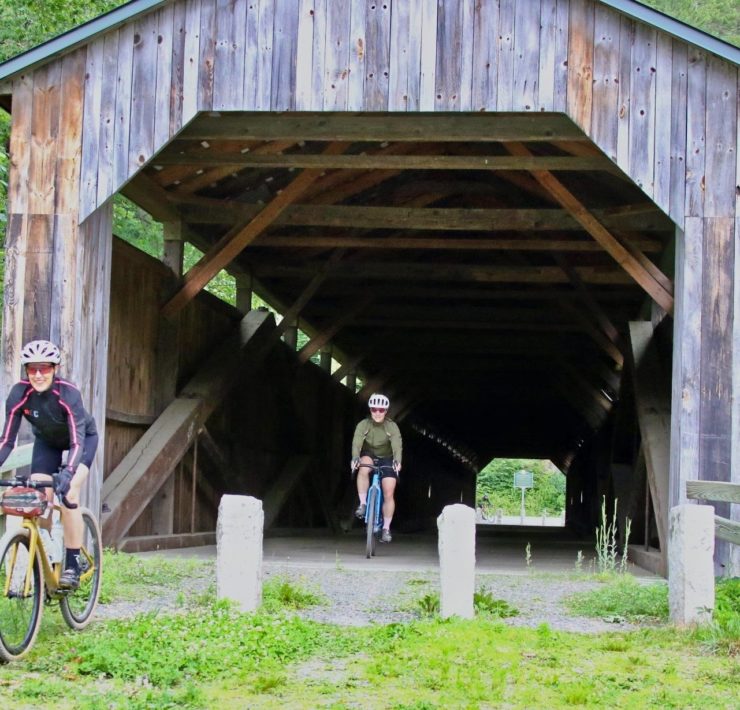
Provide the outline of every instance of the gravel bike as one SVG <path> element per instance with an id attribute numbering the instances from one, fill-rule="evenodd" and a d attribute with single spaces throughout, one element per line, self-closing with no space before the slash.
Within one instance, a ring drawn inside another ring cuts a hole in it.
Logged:
<path id="1" fill-rule="evenodd" d="M 366 535 L 366 557 L 370 558 L 375 555 L 377 540 L 382 530 L 383 517 L 382 515 L 383 495 L 380 483 L 381 469 L 392 470 L 392 466 L 381 466 L 377 458 L 373 458 L 373 472 L 371 482 L 367 494 L 365 515 Z M 369 466 L 366 464 L 359 464 L 362 466 Z"/>
<path id="2" fill-rule="evenodd" d="M 40 627 L 44 605 L 59 601 L 61 614 L 69 627 L 80 631 L 89 623 L 99 597 L 102 571 L 102 543 L 97 520 L 88 509 L 82 507 L 83 531 L 83 542 L 80 553 L 80 585 L 74 590 L 60 587 L 59 582 L 64 562 L 64 540 L 53 540 L 40 524 L 40 518 L 51 507 L 50 516 L 61 515 L 61 506 L 55 501 L 49 504 L 42 489 L 56 486 L 56 475 L 52 482 L 28 480 L 22 477 L 0 481 L 0 487 L 7 488 L 0 499 L 0 508 L 5 515 L 21 517 L 20 526 L 7 531 L 0 540 L 0 660 L 7 662 L 19 659 L 29 651 L 37 636 Z M 57 547 L 56 559 L 50 559 Z M 56 535 L 62 535 L 60 526 Z"/>

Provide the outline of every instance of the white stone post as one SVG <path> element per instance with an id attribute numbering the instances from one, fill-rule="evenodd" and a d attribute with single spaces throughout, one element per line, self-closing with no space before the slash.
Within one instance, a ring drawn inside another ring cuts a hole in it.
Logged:
<path id="1" fill-rule="evenodd" d="M 672 507 L 669 516 L 668 568 L 670 618 L 673 623 L 681 625 L 704 623 L 711 621 L 715 600 L 715 585 L 713 560 L 715 531 L 713 506 L 685 504 Z"/>
<path id="2" fill-rule="evenodd" d="M 454 615 L 464 618 L 473 618 L 474 614 L 473 602 L 475 578 L 475 510 L 462 504 L 453 504 L 445 507 L 437 520 L 439 534 L 438 545 L 440 564 L 440 614 L 443 619 Z"/>
<path id="3" fill-rule="evenodd" d="M 252 497 L 235 495 L 223 495 L 220 502 L 217 526 L 217 567 L 216 571 L 217 597 L 230 599 L 236 603 L 241 611 L 250 612 L 256 610 L 261 602 L 262 588 L 263 533 L 264 517 L 261 501 Z"/>

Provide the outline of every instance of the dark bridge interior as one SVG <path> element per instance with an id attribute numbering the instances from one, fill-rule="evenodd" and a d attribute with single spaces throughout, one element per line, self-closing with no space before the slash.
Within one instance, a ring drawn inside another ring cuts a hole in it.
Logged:
<path id="1" fill-rule="evenodd" d="M 255 291 L 284 313 L 299 310 L 297 324 L 312 337 L 302 358 L 329 344 L 344 373 L 356 369 L 370 389 L 389 393 L 397 416 L 434 425 L 459 454 L 482 465 L 495 456 L 547 457 L 566 472 L 581 446 L 596 435 L 619 403 L 629 320 L 649 316 L 647 290 L 633 275 L 648 273 L 657 292 L 671 294 L 671 283 L 656 266 L 669 251 L 675 229 L 669 219 L 564 115 L 387 115 L 309 114 L 255 115 L 215 113 L 199 115 L 123 192 L 146 208 L 151 200 L 165 201 L 184 221 L 186 238 L 205 251 L 247 227 L 260 211 L 279 204 L 271 221 L 244 237 L 245 247 L 227 264 L 231 273 L 252 275 Z M 294 189 L 302 169 L 315 177 L 304 189 Z M 614 243 L 595 238 L 589 222 L 596 222 Z"/>

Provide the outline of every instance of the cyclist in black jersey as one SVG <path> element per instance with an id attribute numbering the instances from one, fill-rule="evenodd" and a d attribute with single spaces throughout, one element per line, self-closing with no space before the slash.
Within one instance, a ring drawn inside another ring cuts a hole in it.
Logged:
<path id="1" fill-rule="evenodd" d="M 27 343 L 21 351 L 21 361 L 28 377 L 13 385 L 6 401 L 6 419 L 0 440 L 0 466 L 5 461 L 14 447 L 23 416 L 30 422 L 34 438 L 31 468 L 31 479 L 47 480 L 61 468 L 55 492 L 63 502 L 62 520 L 66 550 L 64 568 L 59 585 L 73 589 L 79 586 L 80 571 L 79 556 L 83 532 L 83 523 L 80 508 L 68 508 L 65 504 L 78 505 L 81 488 L 87 477 L 98 443 L 98 435 L 94 419 L 84 408 L 80 393 L 76 386 L 58 376 L 57 369 L 62 357 L 58 347 L 49 341 L 40 340 Z M 63 451 L 68 451 L 66 462 L 62 468 Z"/>

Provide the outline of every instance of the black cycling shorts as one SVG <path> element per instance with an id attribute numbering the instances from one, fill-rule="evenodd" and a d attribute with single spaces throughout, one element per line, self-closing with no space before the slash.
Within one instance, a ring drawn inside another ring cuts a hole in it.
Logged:
<path id="1" fill-rule="evenodd" d="M 381 481 L 386 478 L 398 479 L 398 475 L 393 469 L 393 457 L 377 457 L 378 464 L 381 466 L 380 473 L 380 479 Z M 370 453 L 362 452 L 360 456 L 367 456 L 375 460 L 376 457 L 373 457 Z M 372 476 L 372 469 L 370 474 Z M 360 465 L 363 466 L 362 462 Z"/>
<path id="2" fill-rule="evenodd" d="M 62 464 L 62 458 L 64 450 L 52 446 L 36 435 L 34 442 L 32 456 L 31 473 L 42 473 L 51 475 L 57 472 Z M 79 463 L 84 465 L 90 469 L 98 444 L 98 436 L 97 432 L 87 432 L 83 445 L 83 452 Z"/>

